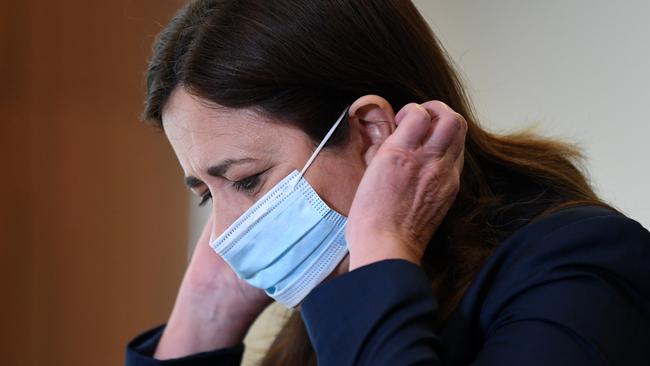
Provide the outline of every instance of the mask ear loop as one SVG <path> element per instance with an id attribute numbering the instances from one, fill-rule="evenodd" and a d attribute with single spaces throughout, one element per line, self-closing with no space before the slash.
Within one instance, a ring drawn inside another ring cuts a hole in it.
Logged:
<path id="1" fill-rule="evenodd" d="M 300 172 L 298 178 L 295 182 L 293 186 L 295 186 L 301 179 L 308 168 L 312 163 L 323 148 L 340 123 L 347 114 L 348 110 L 350 106 L 348 104 L 345 108 L 334 124 L 327 133 L 308 160 Z"/>

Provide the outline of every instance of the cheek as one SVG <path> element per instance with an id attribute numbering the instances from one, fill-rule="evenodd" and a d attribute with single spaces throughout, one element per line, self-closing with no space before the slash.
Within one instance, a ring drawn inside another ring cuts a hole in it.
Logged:
<path id="1" fill-rule="evenodd" d="M 315 187 L 321 198 L 333 209 L 343 215 L 347 216 L 361 178 L 363 174 L 363 170 L 350 167 L 347 169 L 339 169 L 336 174 L 331 174 L 327 176 L 323 176 L 321 182 L 320 189 Z"/>
<path id="2" fill-rule="evenodd" d="M 224 187 L 219 190 L 219 193 L 215 194 L 213 192 L 212 214 L 214 219 L 214 223 L 212 235 L 212 239 L 214 239 L 220 235 L 254 203 L 254 199 L 248 197 L 240 192 L 228 187 Z"/>

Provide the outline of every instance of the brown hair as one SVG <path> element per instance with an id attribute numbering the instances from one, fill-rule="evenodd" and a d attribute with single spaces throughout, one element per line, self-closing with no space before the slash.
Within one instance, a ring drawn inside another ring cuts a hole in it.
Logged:
<path id="1" fill-rule="evenodd" d="M 343 107 L 362 95 L 375 94 L 383 96 L 397 110 L 407 103 L 440 100 L 465 117 L 469 125 L 460 191 L 453 206 L 431 240 L 422 262 L 440 302 L 439 327 L 457 305 L 478 270 L 497 245 L 518 228 L 534 219 L 566 207 L 591 204 L 607 206 L 595 194 L 577 164 L 581 157 L 579 151 L 567 144 L 528 133 L 497 135 L 482 129 L 475 118 L 459 79 L 443 49 L 413 4 L 404 0 L 279 0 L 270 1 L 242 0 L 201 0 L 190 2 L 174 17 L 157 38 L 148 69 L 145 117 L 162 127 L 162 108 L 174 88 L 180 86 L 199 97 L 229 108 L 252 108 L 269 118 L 294 124 L 318 142 Z M 315 365 L 315 357 L 299 314 L 294 313 L 271 347 L 263 361 L 263 365 Z M 343 144 L 347 135 L 347 128 L 339 128 L 330 145 Z"/>

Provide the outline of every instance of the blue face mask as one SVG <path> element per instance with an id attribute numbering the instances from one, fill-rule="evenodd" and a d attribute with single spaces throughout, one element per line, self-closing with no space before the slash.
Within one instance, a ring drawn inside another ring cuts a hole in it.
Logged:
<path id="1" fill-rule="evenodd" d="M 306 180 L 303 175 L 347 113 L 346 108 L 321 142 L 300 172 L 295 170 L 277 184 L 246 211 L 216 239 L 210 245 L 232 268 L 238 276 L 253 286 L 265 290 L 268 295 L 287 307 L 295 307 L 321 282 L 334 270 L 348 252 L 344 236 L 347 218 L 332 210 L 318 195 Z"/>

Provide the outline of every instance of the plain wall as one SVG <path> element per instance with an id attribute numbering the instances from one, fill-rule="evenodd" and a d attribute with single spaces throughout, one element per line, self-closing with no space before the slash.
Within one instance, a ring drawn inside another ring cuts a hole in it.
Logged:
<path id="1" fill-rule="evenodd" d="M 163 134 L 139 120 L 144 94 L 144 72 L 153 37 L 181 3 L 177 0 L 124 0 L 97 2 L 74 0 L 59 2 L 23 0 L 3 3 L 0 19 L 0 152 L 3 170 L 0 188 L 0 364 L 8 366 L 106 366 L 123 364 L 126 342 L 139 333 L 168 319 L 186 262 L 187 218 L 187 192 L 182 182 L 182 173 Z"/>
<path id="2" fill-rule="evenodd" d="M 452 0 L 415 0 L 416 4 L 461 71 L 483 125 L 491 130 L 505 132 L 535 125 L 544 134 L 574 141 L 583 149 L 588 159 L 588 169 L 598 192 L 607 200 L 646 227 L 650 227 L 650 142 L 650 2 L 643 0 L 612 1 L 598 0 L 557 0 L 535 1 L 498 0 L 486 1 Z"/>

